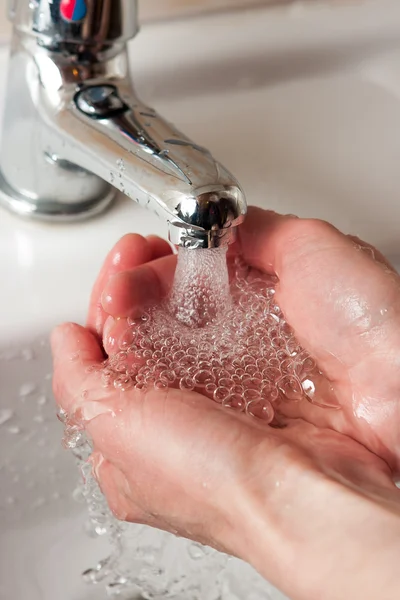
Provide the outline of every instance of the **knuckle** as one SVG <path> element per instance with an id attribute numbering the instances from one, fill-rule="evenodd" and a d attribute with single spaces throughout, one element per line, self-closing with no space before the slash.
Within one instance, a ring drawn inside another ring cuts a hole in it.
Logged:
<path id="1" fill-rule="evenodd" d="M 300 241 L 311 240 L 315 241 L 325 239 L 333 233 L 337 231 L 332 225 L 325 221 L 317 219 L 294 219 L 287 222 L 286 225 L 292 238 Z"/>
<path id="2" fill-rule="evenodd" d="M 281 248 L 285 267 L 289 267 L 293 272 L 297 270 L 300 265 L 301 269 L 297 272 L 305 274 L 310 269 L 314 269 L 316 265 L 315 258 L 318 258 L 317 263 L 320 264 L 319 256 L 322 256 L 321 260 L 325 260 L 326 255 L 325 251 L 334 249 L 340 246 L 340 235 L 336 229 L 331 225 L 324 221 L 316 219 L 291 219 L 286 222 L 284 234 L 281 239 Z"/>

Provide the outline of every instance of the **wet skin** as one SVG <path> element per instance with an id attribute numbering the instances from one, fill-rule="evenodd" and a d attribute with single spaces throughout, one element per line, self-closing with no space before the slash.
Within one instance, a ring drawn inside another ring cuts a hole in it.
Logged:
<path id="1" fill-rule="evenodd" d="M 74 324 L 63 324 L 53 332 L 54 388 L 57 401 L 69 414 L 80 414 L 94 443 L 93 469 L 112 510 L 121 519 L 145 523 L 195 539 L 244 558 L 294 600 L 399 599 L 400 589 L 397 564 L 400 551 L 400 494 L 392 480 L 400 470 L 400 277 L 381 255 L 323 222 L 283 216 L 251 208 L 233 252 L 239 252 L 251 266 L 279 276 L 276 299 L 303 346 L 311 353 L 333 387 L 342 407 L 340 411 L 325 410 L 306 402 L 285 407 L 285 429 L 273 429 L 242 414 L 234 413 L 195 393 L 176 390 L 147 392 L 132 390 L 123 393 L 102 388 L 99 372 L 87 373 L 87 367 L 102 362 L 105 353 L 115 352 L 115 340 L 125 324 L 124 319 L 138 312 L 147 301 L 157 302 L 171 286 L 176 260 L 166 242 L 155 237 L 125 236 L 111 251 L 94 286 L 86 329 Z M 327 380 L 318 381 L 318 393 L 323 395 Z M 70 360 L 78 351 L 79 360 Z"/>

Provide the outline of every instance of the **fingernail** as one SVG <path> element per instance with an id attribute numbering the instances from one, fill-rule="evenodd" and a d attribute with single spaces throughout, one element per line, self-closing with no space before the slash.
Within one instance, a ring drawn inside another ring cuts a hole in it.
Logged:
<path id="1" fill-rule="evenodd" d="M 104 326 L 104 312 L 101 306 L 97 307 L 97 308 L 95 320 L 95 328 L 96 332 L 100 339 L 101 338 L 102 338 Z"/>
<path id="2" fill-rule="evenodd" d="M 101 298 L 101 303 L 104 310 L 104 311 L 109 312 L 110 308 L 110 306 L 112 303 L 112 297 L 107 291 L 107 285 L 106 288 L 103 292 Z"/>
<path id="3" fill-rule="evenodd" d="M 105 339 L 109 336 L 112 329 L 115 323 L 115 318 L 111 316 L 109 316 L 106 320 L 104 324 L 103 335 Z"/>
<path id="4" fill-rule="evenodd" d="M 111 276 L 108 280 L 104 288 L 101 298 L 101 303 L 104 310 L 106 312 L 109 314 L 112 309 L 113 297 L 111 290 L 115 287 L 115 283 L 121 275 L 121 271 Z"/>

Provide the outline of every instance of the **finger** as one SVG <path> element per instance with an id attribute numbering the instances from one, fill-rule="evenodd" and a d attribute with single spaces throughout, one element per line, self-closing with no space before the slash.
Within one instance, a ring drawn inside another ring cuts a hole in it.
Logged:
<path id="1" fill-rule="evenodd" d="M 59 326 L 51 333 L 51 345 L 53 357 L 53 390 L 57 402 L 68 414 L 72 414 L 87 397 L 87 390 L 98 388 L 102 391 L 99 372 L 89 372 L 91 368 L 100 366 L 104 359 L 102 349 L 95 335 L 88 330 L 74 323 L 66 323 Z"/>
<path id="2" fill-rule="evenodd" d="M 136 234 L 128 234 L 118 241 L 117 243 L 109 253 L 102 267 L 99 275 L 94 285 L 90 300 L 87 322 L 87 327 L 101 337 L 105 320 L 107 317 L 102 305 L 101 300 L 102 293 L 107 282 L 112 275 L 144 263 L 152 259 L 152 244 L 147 240 L 141 236 Z M 155 244 L 156 248 L 156 253 L 160 251 L 158 240 Z"/>
<path id="3" fill-rule="evenodd" d="M 101 303 L 101 297 L 105 286 L 110 277 L 120 272 L 127 270 L 151 260 L 154 260 L 172 254 L 172 249 L 168 242 L 157 236 L 149 236 L 145 239 L 138 235 L 134 234 L 128 234 L 120 240 L 109 254 L 103 266 L 93 289 L 90 303 L 88 321 L 87 327 L 95 331 L 101 338 L 103 331 L 104 324 L 107 317 Z"/>
<path id="4" fill-rule="evenodd" d="M 162 257 L 167 256 L 173 253 L 173 249 L 169 243 L 161 237 L 154 235 L 150 235 L 146 238 L 151 247 L 152 255 L 151 260 L 155 260 Z"/>
<path id="5" fill-rule="evenodd" d="M 271 274 L 276 274 L 277 265 L 276 252 L 276 240 L 281 238 L 289 224 L 293 221 L 297 222 L 299 220 L 295 217 L 281 215 L 272 211 L 268 211 L 255 207 L 249 207 L 245 222 L 238 227 L 238 236 L 234 250 L 242 255 L 249 265 L 262 271 Z"/>
<path id="6" fill-rule="evenodd" d="M 299 339 L 318 361 L 320 366 L 333 378 L 352 368 L 373 352 L 379 353 L 383 341 L 395 348 L 399 348 L 400 300 L 399 278 L 394 273 L 390 273 L 364 253 L 356 249 L 353 241 L 332 226 L 321 221 L 284 217 L 258 209 L 250 209 L 247 221 L 239 228 L 240 248 L 245 259 L 249 264 L 268 272 L 274 272 L 279 276 L 276 298 L 288 321 L 294 329 Z M 379 328 L 381 335 L 375 334 Z"/>
<path id="7" fill-rule="evenodd" d="M 110 315 L 105 323 L 103 337 L 103 346 L 108 357 L 118 352 L 123 349 L 126 350 L 126 343 L 130 345 L 133 343 L 132 328 L 128 323 L 126 318 L 115 318 Z"/>
<path id="8" fill-rule="evenodd" d="M 176 256 L 167 256 L 125 272 L 113 276 L 108 282 L 104 290 L 102 298 L 102 304 L 103 308 L 106 313 L 115 317 L 122 317 L 135 316 L 141 312 L 146 306 L 156 303 L 167 294 L 172 284 L 174 274 L 176 265 Z"/>

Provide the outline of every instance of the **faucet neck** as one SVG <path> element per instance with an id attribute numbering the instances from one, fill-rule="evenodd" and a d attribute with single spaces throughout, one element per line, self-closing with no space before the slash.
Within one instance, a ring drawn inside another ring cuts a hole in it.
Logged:
<path id="1" fill-rule="evenodd" d="M 129 77 L 126 42 L 137 30 L 136 12 L 137 4 L 134 0 L 12 0 L 14 28 L 9 68 L 0 157 L 0 203 L 22 215 L 51 220 L 75 219 L 97 214 L 112 201 L 116 189 L 158 215 L 168 224 L 170 239 L 173 243 L 190 248 L 209 248 L 227 245 L 234 240 L 237 226 L 243 221 L 246 211 L 245 197 L 236 179 L 204 148 L 194 143 L 136 96 Z"/>
<path id="2" fill-rule="evenodd" d="M 41 46 L 45 47 L 54 51 L 60 50 L 64 53 L 70 49 L 71 53 L 76 53 L 78 48 L 101 48 L 125 42 L 135 36 L 138 30 L 138 13 L 137 0 L 10 0 L 9 14 L 16 30 L 23 34 L 29 34 L 37 37 Z"/>

